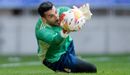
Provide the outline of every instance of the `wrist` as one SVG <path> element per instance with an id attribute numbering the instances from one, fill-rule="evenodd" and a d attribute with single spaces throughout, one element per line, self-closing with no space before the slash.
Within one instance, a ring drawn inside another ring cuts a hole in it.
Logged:
<path id="1" fill-rule="evenodd" d="M 65 38 L 68 36 L 68 32 L 65 30 L 63 30 L 60 32 L 62 37 Z"/>

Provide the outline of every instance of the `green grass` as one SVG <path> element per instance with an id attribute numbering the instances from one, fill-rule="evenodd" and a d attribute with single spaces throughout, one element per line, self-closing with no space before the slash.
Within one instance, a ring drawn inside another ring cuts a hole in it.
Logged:
<path id="1" fill-rule="evenodd" d="M 27 62 L 39 61 L 37 57 L 38 56 L 23 56 L 25 57 L 21 56 L 17 57 L 13 56 L 12 57 L 8 56 L 0 56 L 0 75 L 68 75 L 68 73 L 54 72 L 47 68 L 39 62 L 36 64 L 31 64 L 33 65 L 24 64 Z M 97 67 L 98 72 L 96 73 L 90 74 L 92 73 L 69 73 L 69 75 L 130 75 L 130 55 L 128 54 L 126 55 L 106 55 L 100 56 L 102 55 L 98 56 L 99 55 L 93 56 L 87 56 L 83 55 L 82 58 L 85 59 L 85 60 L 95 64 Z M 23 65 L 21 66 L 13 66 L 1 67 L 2 64 L 7 64 L 9 63 L 20 63 Z M 16 59 L 13 59 L 14 58 Z"/>

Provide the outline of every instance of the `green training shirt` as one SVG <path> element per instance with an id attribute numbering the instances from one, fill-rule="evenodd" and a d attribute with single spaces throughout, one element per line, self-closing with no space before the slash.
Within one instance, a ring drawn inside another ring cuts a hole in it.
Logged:
<path id="1" fill-rule="evenodd" d="M 60 26 L 53 26 L 43 23 L 44 22 L 40 19 L 42 18 L 40 18 L 37 23 L 36 25 L 35 32 L 37 40 L 38 46 L 38 55 L 42 61 L 46 58 L 48 61 L 53 63 L 54 62 L 58 61 L 60 59 L 61 55 L 65 53 L 67 51 L 68 45 L 69 47 L 71 40 L 72 42 L 72 38 L 70 36 L 64 37 L 63 37 L 61 33 L 62 29 Z M 64 12 L 69 10 L 71 8 L 65 7 L 61 7 L 57 9 L 59 15 L 60 15 Z"/>

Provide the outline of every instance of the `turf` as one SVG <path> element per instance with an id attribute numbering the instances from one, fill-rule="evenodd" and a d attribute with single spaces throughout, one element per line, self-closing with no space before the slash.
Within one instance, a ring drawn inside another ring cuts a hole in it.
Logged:
<path id="1" fill-rule="evenodd" d="M 13 56 L 0 56 L 0 75 L 68 75 L 68 73 L 54 72 L 49 69 L 40 63 L 37 57 L 38 56 L 17 56 L 19 57 Z M 95 64 L 97 67 L 98 72 L 96 73 L 69 73 L 69 75 L 130 75 L 130 55 L 128 54 L 126 55 L 114 55 L 110 56 L 112 55 L 105 56 L 107 55 L 99 56 L 82 56 L 82 58 L 86 61 L 88 61 Z M 13 64 L 13 65 L 9 66 L 8 64 L 10 64 L 10 63 Z M 15 65 L 17 63 L 22 64 L 20 65 Z M 8 65 L 4 66 L 1 66 L 4 64 L 6 64 Z M 27 63 L 30 62 L 34 62 L 33 64 L 31 63 Z"/>

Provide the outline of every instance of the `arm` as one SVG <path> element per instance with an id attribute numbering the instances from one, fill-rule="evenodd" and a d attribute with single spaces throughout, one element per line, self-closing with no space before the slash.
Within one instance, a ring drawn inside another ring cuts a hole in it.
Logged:
<path id="1" fill-rule="evenodd" d="M 65 12 L 71 9 L 72 8 L 66 7 L 58 7 L 57 9 L 59 16 L 64 12 Z"/>
<path id="2" fill-rule="evenodd" d="M 47 27 L 42 27 L 42 28 L 36 31 L 36 35 L 38 39 L 43 41 L 49 44 L 59 44 L 65 40 L 65 38 L 69 35 L 64 33 L 63 32 L 62 30 L 58 32 L 56 32 L 52 30 Z"/>

